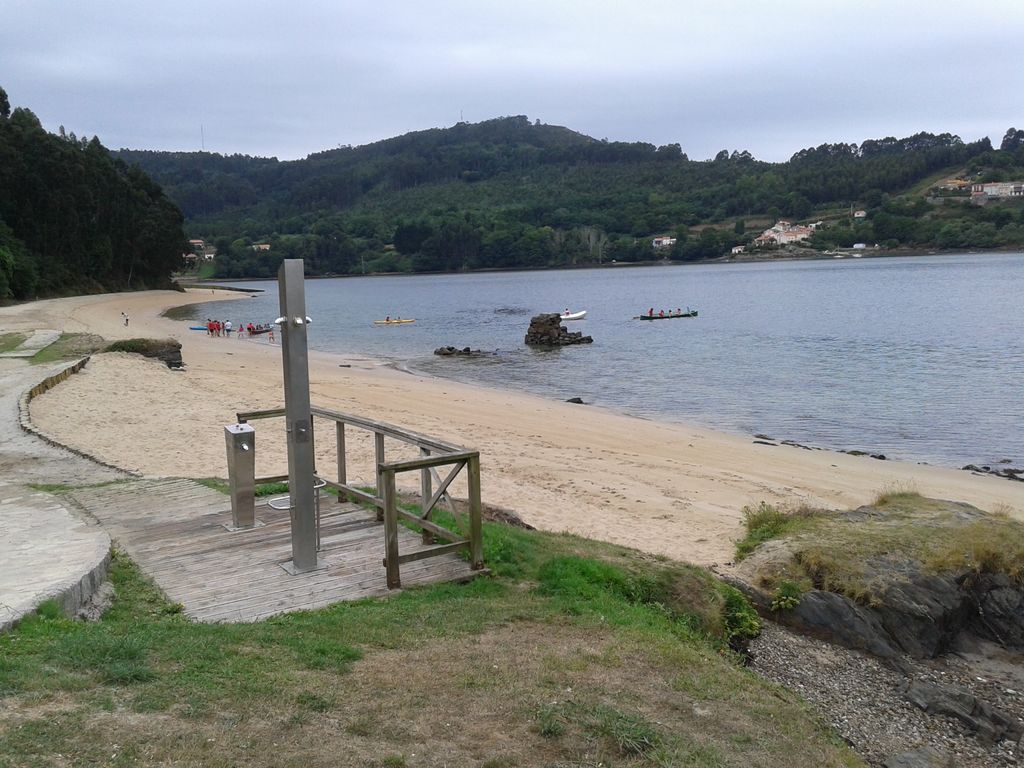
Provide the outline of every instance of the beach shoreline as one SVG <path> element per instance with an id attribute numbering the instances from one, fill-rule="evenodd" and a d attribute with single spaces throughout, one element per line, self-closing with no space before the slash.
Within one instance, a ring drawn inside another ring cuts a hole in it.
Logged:
<path id="1" fill-rule="evenodd" d="M 495 389 L 393 368 L 378 359 L 310 350 L 311 399 L 316 405 L 383 421 L 481 450 L 484 503 L 514 511 L 527 523 L 546 530 L 570 532 L 704 565 L 729 563 L 741 527 L 743 507 L 760 503 L 848 508 L 871 502 L 878 493 L 896 488 L 969 503 L 1024 519 L 1024 484 L 939 466 L 890 461 L 786 445 L 763 446 L 748 436 L 626 415 L 604 407 L 585 407 L 512 390 Z M 225 477 L 224 426 L 234 422 L 236 412 L 283 406 L 280 348 L 263 340 L 211 337 L 161 313 L 174 306 L 211 301 L 207 288 L 185 292 L 162 291 L 55 299 L 0 309 L 0 326 L 9 331 L 48 328 L 99 335 L 111 340 L 140 337 L 179 339 L 186 371 L 174 372 L 157 362 L 123 354 L 97 354 L 83 371 L 32 402 L 32 422 L 46 435 L 117 466 L 149 476 Z M 279 474 L 287 459 L 282 424 L 257 424 L 257 474 Z M 373 437 L 356 434 L 350 442 L 350 477 L 373 485 Z M 317 446 L 318 466 L 331 467 L 333 446 Z M 244 294 L 217 291 L 215 299 L 245 300 Z"/>

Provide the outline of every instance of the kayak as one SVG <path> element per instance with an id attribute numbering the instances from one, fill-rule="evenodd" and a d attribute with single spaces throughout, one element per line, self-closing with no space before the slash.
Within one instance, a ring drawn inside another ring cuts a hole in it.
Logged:
<path id="1" fill-rule="evenodd" d="M 400 319 L 393 319 L 375 320 L 372 322 L 376 325 L 394 325 L 414 323 L 415 319 Z"/>
<path id="2" fill-rule="evenodd" d="M 698 310 L 687 311 L 687 312 L 662 315 L 643 315 L 634 317 L 633 319 L 648 320 L 677 319 L 680 318 L 690 318 L 698 316 Z"/>
<path id="3" fill-rule="evenodd" d="M 583 311 L 571 312 L 566 311 L 560 314 L 560 320 L 565 321 L 580 320 L 584 319 L 587 313 L 586 310 L 581 310 Z"/>
<path id="4" fill-rule="evenodd" d="M 192 330 L 199 330 L 206 331 L 208 330 L 207 326 L 203 325 L 205 326 L 190 326 L 189 329 Z"/>

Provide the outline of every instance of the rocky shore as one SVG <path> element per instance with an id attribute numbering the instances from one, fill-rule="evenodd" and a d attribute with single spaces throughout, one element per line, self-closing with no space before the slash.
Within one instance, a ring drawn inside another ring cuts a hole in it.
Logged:
<path id="1" fill-rule="evenodd" d="M 940 714 L 929 714 L 911 702 L 906 695 L 910 683 L 962 689 L 977 699 L 990 702 L 1020 723 L 1024 723 L 1024 686 L 1020 677 L 1024 670 L 1012 662 L 1000 667 L 984 666 L 969 653 L 949 655 L 940 659 L 924 661 L 901 657 L 901 671 L 863 653 L 804 636 L 766 620 L 761 636 L 750 643 L 751 668 L 762 676 L 790 689 L 808 701 L 871 766 L 919 768 L 997 768 L 1020 765 L 1021 745 L 1015 740 L 1002 740 L 986 744 L 958 718 Z"/>

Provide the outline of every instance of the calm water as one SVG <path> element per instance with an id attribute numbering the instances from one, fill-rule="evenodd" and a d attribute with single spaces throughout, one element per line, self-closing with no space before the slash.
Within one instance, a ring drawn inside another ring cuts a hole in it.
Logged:
<path id="1" fill-rule="evenodd" d="M 772 437 L 833 449 L 866 449 L 896 458 L 955 465 L 1012 459 L 1018 467 L 1024 459 L 1024 253 L 668 267 L 312 280 L 306 282 L 312 348 L 380 357 L 437 376 L 521 389 L 560 399 L 575 397 L 632 414 Z M 586 308 L 587 319 L 566 326 L 593 336 L 595 343 L 542 352 L 524 347 L 523 336 L 533 313 Z M 235 283 L 267 291 L 258 298 L 197 306 L 194 317 L 216 316 L 244 322 L 270 321 L 279 313 L 275 283 Z M 649 309 L 699 308 L 700 318 L 646 322 L 630 319 Z M 443 344 L 497 352 L 483 359 L 439 358 L 431 352 Z M 370 322 L 386 315 L 417 318 L 413 325 L 381 327 Z"/>

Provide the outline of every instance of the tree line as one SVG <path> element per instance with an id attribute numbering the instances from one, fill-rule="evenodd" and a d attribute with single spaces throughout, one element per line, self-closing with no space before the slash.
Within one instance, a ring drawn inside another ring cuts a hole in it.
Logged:
<path id="1" fill-rule="evenodd" d="M 113 158 L 96 138 L 77 137 L 61 128 L 58 134 L 48 133 L 30 110 L 21 106 L 12 110 L 7 93 L 0 87 L 0 301 L 25 300 L 39 297 L 170 286 L 171 272 L 180 268 L 182 253 L 187 249 L 181 212 L 142 169 Z"/>

